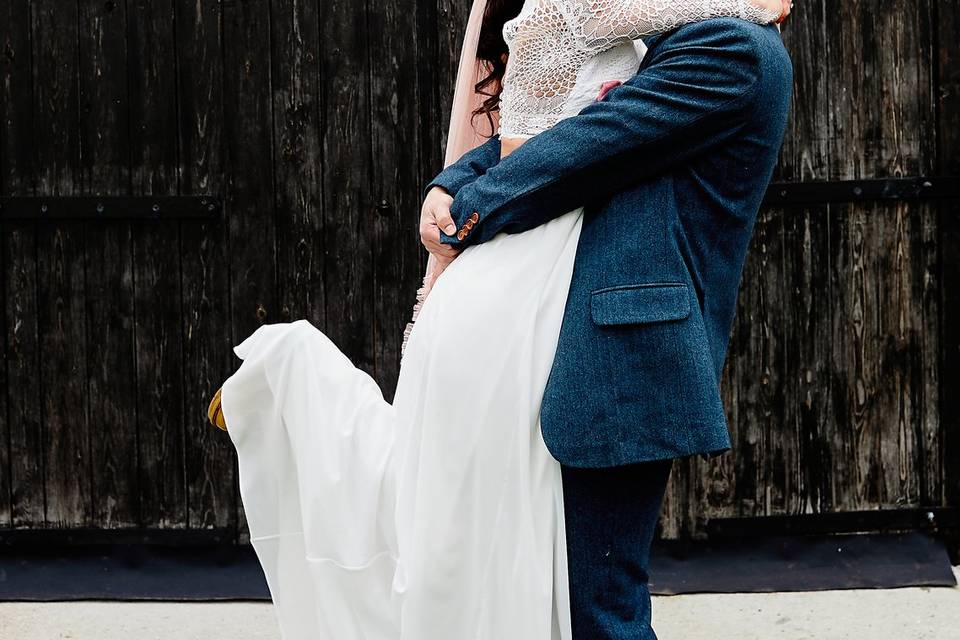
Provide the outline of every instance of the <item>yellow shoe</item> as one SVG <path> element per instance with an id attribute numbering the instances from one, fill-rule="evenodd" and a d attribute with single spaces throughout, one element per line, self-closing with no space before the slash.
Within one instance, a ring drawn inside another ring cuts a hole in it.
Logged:
<path id="1" fill-rule="evenodd" d="M 218 389 L 210 403 L 208 409 L 208 418 L 210 423 L 222 430 L 227 432 L 227 427 L 222 409 L 221 398 L 222 388 Z"/>

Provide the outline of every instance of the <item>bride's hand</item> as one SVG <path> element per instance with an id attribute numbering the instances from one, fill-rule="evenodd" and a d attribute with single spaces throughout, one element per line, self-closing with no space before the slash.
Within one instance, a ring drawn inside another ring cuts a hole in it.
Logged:
<path id="1" fill-rule="evenodd" d="M 768 13 L 780 15 L 776 22 L 781 23 L 789 14 L 792 7 L 792 0 L 749 0 L 754 6 Z"/>
<path id="2" fill-rule="evenodd" d="M 443 272 L 452 262 L 453 258 L 449 259 L 437 257 L 435 255 L 436 261 L 433 269 L 425 283 L 425 287 L 427 294 L 431 291 L 438 278 Z"/>
<path id="3" fill-rule="evenodd" d="M 791 13 L 794 4 L 793 0 L 781 0 L 781 14 L 778 20 L 777 19 L 777 24 L 783 23 Z"/>

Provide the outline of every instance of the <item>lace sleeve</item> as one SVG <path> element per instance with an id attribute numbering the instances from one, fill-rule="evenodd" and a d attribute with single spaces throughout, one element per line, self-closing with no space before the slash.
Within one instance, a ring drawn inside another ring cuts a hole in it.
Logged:
<path id="1" fill-rule="evenodd" d="M 569 0 L 572 17 L 573 28 L 591 51 L 602 51 L 628 40 L 634 40 L 646 35 L 661 33 L 683 25 L 720 17 L 736 17 L 760 24 L 768 24 L 775 21 L 780 15 L 759 8 L 748 0 Z"/>

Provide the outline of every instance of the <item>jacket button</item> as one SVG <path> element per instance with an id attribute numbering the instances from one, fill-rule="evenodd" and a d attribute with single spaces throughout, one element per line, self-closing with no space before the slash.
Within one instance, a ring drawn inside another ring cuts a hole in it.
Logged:
<path id="1" fill-rule="evenodd" d="M 479 215 L 476 211 L 471 214 L 469 220 L 475 222 L 473 223 L 477 223 L 479 220 Z"/>
<path id="2" fill-rule="evenodd" d="M 463 241 L 465 238 L 467 234 L 465 230 L 461 229 L 457 234 L 456 238 L 457 237 L 459 241 Z"/>

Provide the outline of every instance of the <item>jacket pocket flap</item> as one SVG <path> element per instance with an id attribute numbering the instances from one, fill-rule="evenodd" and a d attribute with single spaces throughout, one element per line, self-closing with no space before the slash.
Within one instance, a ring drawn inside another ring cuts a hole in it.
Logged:
<path id="1" fill-rule="evenodd" d="M 598 325 L 620 325 L 659 322 L 684 319 L 690 315 L 690 303 L 687 285 L 682 283 L 658 283 L 621 286 L 597 290 L 591 293 L 591 314 L 593 322 Z"/>

